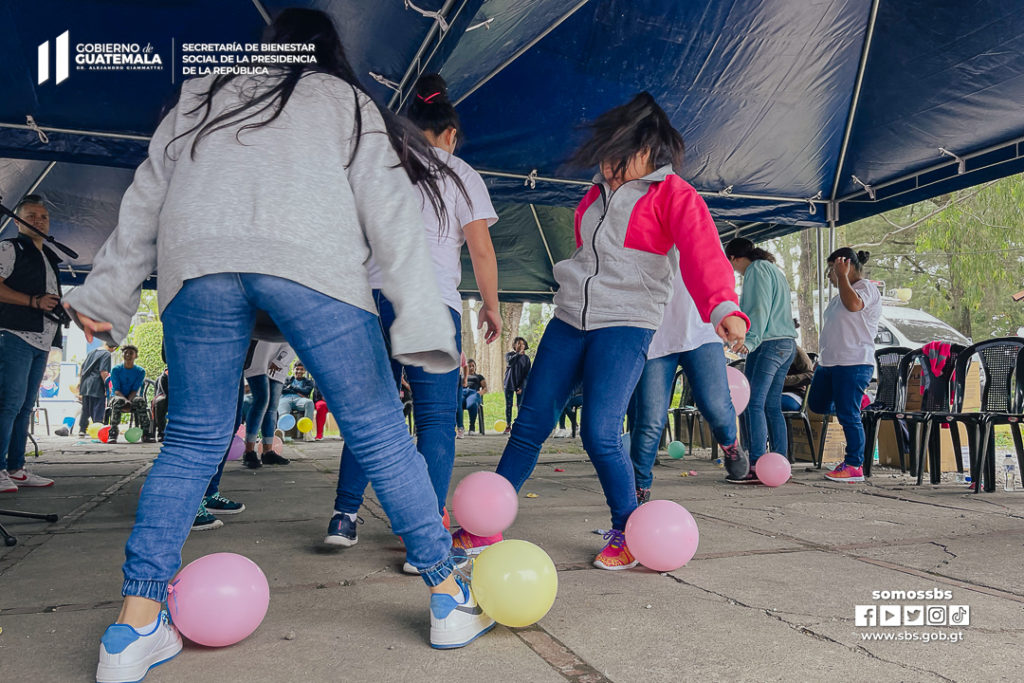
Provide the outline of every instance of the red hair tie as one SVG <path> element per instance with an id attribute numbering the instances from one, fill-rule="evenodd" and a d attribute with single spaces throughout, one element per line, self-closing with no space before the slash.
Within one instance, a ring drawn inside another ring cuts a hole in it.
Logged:
<path id="1" fill-rule="evenodd" d="M 441 94 L 439 90 L 426 97 L 422 97 L 424 96 L 417 94 L 417 98 L 418 98 L 426 103 L 430 103 L 433 98 Z"/>

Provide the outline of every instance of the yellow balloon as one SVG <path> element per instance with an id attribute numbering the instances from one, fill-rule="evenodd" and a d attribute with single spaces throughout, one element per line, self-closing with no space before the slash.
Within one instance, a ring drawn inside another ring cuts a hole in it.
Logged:
<path id="1" fill-rule="evenodd" d="M 306 433 L 312 430 L 314 425 L 312 420 L 307 417 L 303 417 L 298 420 L 296 424 L 297 428 L 300 433 Z"/>
<path id="2" fill-rule="evenodd" d="M 494 424 L 494 431 L 500 433 L 504 432 L 507 427 L 506 421 L 499 419 Z"/>
<path id="3" fill-rule="evenodd" d="M 531 543 L 521 540 L 506 540 L 493 545 L 484 550 L 474 562 L 472 577 L 472 588 L 477 601 L 484 613 L 503 625 L 514 627 L 525 627 L 537 622 L 547 614 L 554 602 L 558 586 L 557 572 L 551 559 L 543 549 Z"/>
<path id="4" fill-rule="evenodd" d="M 87 430 L 87 434 L 92 438 L 98 438 L 98 433 L 103 426 L 101 424 L 94 422 L 89 424 Z"/>

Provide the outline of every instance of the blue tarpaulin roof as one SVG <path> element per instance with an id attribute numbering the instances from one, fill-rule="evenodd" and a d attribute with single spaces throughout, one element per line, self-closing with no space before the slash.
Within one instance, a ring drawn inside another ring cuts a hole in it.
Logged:
<path id="1" fill-rule="evenodd" d="M 500 263 L 500 286 L 506 298 L 532 298 L 552 291 L 551 263 L 572 253 L 571 212 L 592 171 L 566 168 L 564 161 L 582 136 L 580 125 L 643 89 L 652 92 L 682 132 L 688 145 L 682 175 L 702 193 L 723 233 L 763 239 L 804 228 L 841 224 L 1024 169 L 1024 3 L 981 0 L 407 0 L 287 2 L 260 0 L 113 2 L 46 0 L 34 3 L 3 3 L 0 12 L 0 191 L 9 205 L 28 190 L 42 191 L 51 200 L 52 233 L 80 252 L 64 279 L 80 281 L 97 249 L 115 224 L 120 197 L 146 152 L 146 140 L 181 81 L 183 43 L 257 41 L 267 17 L 287 5 L 319 8 L 333 15 L 356 70 L 382 103 L 400 108 L 420 72 L 441 71 L 463 118 L 467 139 L 459 154 L 484 174 L 501 217 L 493 232 Z M 136 42 L 162 56 L 162 71 L 112 72 L 77 70 L 74 58 L 77 44 Z M 72 61 L 67 79 L 56 84 L 57 39 L 68 30 Z M 40 84 L 40 45 L 45 43 L 54 75 Z M 464 287 L 474 286 L 469 269 Z"/>

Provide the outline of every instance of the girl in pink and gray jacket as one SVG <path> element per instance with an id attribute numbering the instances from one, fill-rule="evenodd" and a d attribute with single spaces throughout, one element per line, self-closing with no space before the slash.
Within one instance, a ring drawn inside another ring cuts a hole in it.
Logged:
<path id="1" fill-rule="evenodd" d="M 628 103 L 604 113 L 591 126 L 591 136 L 571 160 L 580 167 L 600 167 L 600 172 L 575 212 L 576 253 L 554 266 L 554 275 L 559 284 L 554 318 L 544 332 L 524 394 L 522 407 L 497 470 L 519 490 L 535 468 L 542 442 L 549 436 L 574 386 L 582 381 L 583 395 L 589 397 L 580 436 L 595 467 L 611 511 L 612 529 L 606 534 L 607 544 L 593 563 L 602 569 L 620 570 L 637 564 L 625 544 L 623 532 L 627 518 L 637 506 L 631 460 L 621 444 L 622 424 L 629 400 L 645 363 L 648 345 L 672 293 L 673 255 L 678 248 L 679 268 L 703 320 L 712 323 L 720 337 L 732 344 L 742 341 L 749 323 L 739 309 L 732 276 L 709 211 L 694 189 L 672 170 L 681 163 L 684 146 L 682 138 L 650 95 L 642 92 Z M 501 539 L 476 537 L 463 530 L 456 533 L 452 544 L 473 553 Z M 745 457 L 737 450 L 730 466 L 747 472 Z"/>

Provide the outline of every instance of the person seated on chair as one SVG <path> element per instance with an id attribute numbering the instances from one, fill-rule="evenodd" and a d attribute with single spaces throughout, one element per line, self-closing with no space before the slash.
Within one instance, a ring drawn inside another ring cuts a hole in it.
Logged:
<path id="1" fill-rule="evenodd" d="M 79 392 L 82 402 L 82 409 L 78 425 L 80 438 L 86 438 L 89 422 L 102 423 L 106 404 L 106 384 L 110 374 L 111 366 L 111 354 L 118 347 L 110 341 L 89 352 L 81 368 Z"/>
<path id="2" fill-rule="evenodd" d="M 53 485 L 53 480 L 28 472 L 24 468 L 26 446 L 30 422 L 51 347 L 61 348 L 62 336 L 60 326 L 52 312 L 59 304 L 61 293 L 56 265 L 61 260 L 44 243 L 44 237 L 18 223 L 18 236 L 0 242 L 0 493 L 16 493 L 19 487 L 40 487 Z M 15 206 L 15 214 L 46 235 L 49 231 L 49 214 L 40 195 L 27 195 Z"/>
<path id="3" fill-rule="evenodd" d="M 479 425 L 482 433 L 483 425 L 482 410 L 483 394 L 487 389 L 487 383 L 483 375 L 477 373 L 476 361 L 470 358 L 467 362 L 466 373 L 460 391 L 460 406 L 457 414 L 458 432 L 461 436 L 463 429 L 463 410 L 467 410 L 469 414 L 469 432 L 473 433 L 479 416 Z"/>
<path id="4" fill-rule="evenodd" d="M 315 405 L 310 397 L 315 387 L 313 380 L 306 375 L 304 367 L 301 362 L 297 362 L 294 367 L 294 375 L 288 377 L 282 389 L 282 394 L 278 404 L 278 416 L 288 414 L 294 410 L 301 410 L 307 418 L 311 420 L 315 419 Z"/>
<path id="5" fill-rule="evenodd" d="M 814 371 L 813 364 L 808 354 L 797 344 L 796 353 L 785 378 L 781 402 L 782 410 L 791 412 L 800 410 L 808 387 L 810 386 Z"/>
<path id="6" fill-rule="evenodd" d="M 150 433 L 150 423 L 147 403 L 144 397 L 140 395 L 145 379 L 145 369 L 134 364 L 138 354 L 138 348 L 132 345 L 124 345 L 122 349 L 123 363 L 113 368 L 110 374 L 114 394 L 110 402 L 110 426 L 108 443 L 116 443 L 122 415 L 126 410 L 130 411 L 143 434 L 142 441 L 151 443 L 153 439 Z"/>

